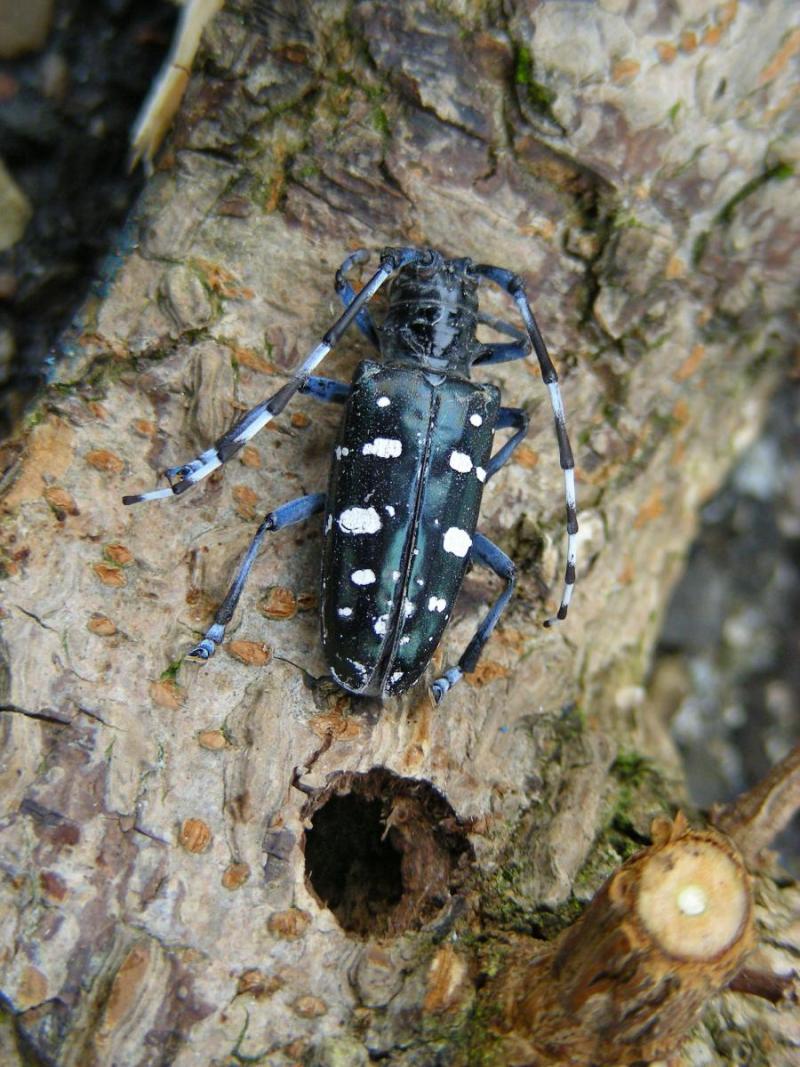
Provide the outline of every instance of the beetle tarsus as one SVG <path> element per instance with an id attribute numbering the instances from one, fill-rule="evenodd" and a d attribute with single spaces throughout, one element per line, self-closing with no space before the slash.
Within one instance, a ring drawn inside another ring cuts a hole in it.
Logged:
<path id="1" fill-rule="evenodd" d="M 213 656 L 224 635 L 224 627 L 218 624 L 215 624 L 210 627 L 205 636 L 200 642 L 189 650 L 186 655 L 187 658 L 201 662 L 205 662 Z"/>
<path id="2" fill-rule="evenodd" d="M 213 656 L 215 649 L 215 645 L 211 642 L 205 639 L 186 653 L 186 658 L 200 662 L 205 662 Z"/>
<path id="3" fill-rule="evenodd" d="M 431 689 L 434 701 L 438 705 L 444 697 L 463 676 L 463 672 L 460 667 L 456 666 L 446 670 L 444 675 L 437 679 L 432 684 Z"/>

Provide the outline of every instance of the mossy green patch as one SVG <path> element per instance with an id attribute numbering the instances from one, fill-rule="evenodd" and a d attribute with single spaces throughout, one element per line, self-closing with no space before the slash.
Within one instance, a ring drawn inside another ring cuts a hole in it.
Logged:
<path id="1" fill-rule="evenodd" d="M 532 56 L 529 48 L 524 44 L 518 46 L 514 59 L 514 79 L 516 84 L 521 85 L 529 85 L 533 79 L 533 67 Z"/>
<path id="2" fill-rule="evenodd" d="M 525 44 L 520 44 L 515 48 L 513 76 L 515 84 L 523 90 L 529 104 L 533 110 L 555 124 L 559 125 L 553 113 L 553 105 L 556 99 L 556 93 L 535 78 L 535 67 L 530 49 Z"/>
<path id="3" fill-rule="evenodd" d="M 181 658 L 170 663 L 160 676 L 160 681 L 175 681 L 179 672 L 183 659 Z"/>
<path id="4" fill-rule="evenodd" d="M 372 124 L 383 136 L 388 136 L 390 129 L 390 125 L 388 117 L 383 108 L 379 106 L 374 109 L 372 113 Z"/>
<path id="5" fill-rule="evenodd" d="M 312 163 L 303 164 L 297 171 L 296 176 L 300 179 L 305 179 L 317 176 L 320 172 L 319 167 Z"/>
<path id="6" fill-rule="evenodd" d="M 618 785 L 606 824 L 605 834 L 608 841 L 624 860 L 650 840 L 644 827 L 651 816 L 658 814 L 671 814 L 670 789 L 652 760 L 632 750 L 622 750 L 609 770 Z"/>
<path id="7" fill-rule="evenodd" d="M 693 266 L 697 266 L 704 257 L 710 237 L 710 231 L 702 231 L 695 239 L 692 246 L 691 259 Z"/>
<path id="8" fill-rule="evenodd" d="M 793 165 L 785 161 L 778 161 L 748 181 L 727 201 L 714 218 L 714 223 L 718 226 L 729 226 L 737 210 L 741 204 L 766 184 L 775 181 L 785 181 L 796 173 Z M 700 263 L 706 252 L 712 231 L 708 230 L 699 234 L 695 239 L 692 250 L 692 263 L 695 267 Z"/>
<path id="9" fill-rule="evenodd" d="M 716 217 L 716 221 L 725 225 L 729 224 L 737 207 L 745 200 L 765 184 L 772 181 L 783 181 L 794 175 L 794 169 L 792 165 L 781 161 L 767 169 L 744 184 L 723 207 Z"/>
<path id="10" fill-rule="evenodd" d="M 250 1064 L 257 1064 L 265 1062 L 266 1058 L 272 1054 L 273 1049 L 267 1048 L 260 1052 L 253 1054 L 248 1054 L 241 1051 L 241 1046 L 247 1035 L 250 1021 L 249 1013 L 245 1008 L 245 1019 L 234 1045 L 230 1053 L 231 1059 L 237 1063 Z"/>
<path id="11" fill-rule="evenodd" d="M 620 783 L 631 786 L 641 785 L 652 768 L 652 761 L 636 752 L 623 750 L 617 756 L 610 769 L 611 773 Z"/>

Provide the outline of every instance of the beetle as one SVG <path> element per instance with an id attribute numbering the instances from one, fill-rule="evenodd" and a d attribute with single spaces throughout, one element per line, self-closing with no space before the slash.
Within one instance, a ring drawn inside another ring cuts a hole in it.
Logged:
<path id="1" fill-rule="evenodd" d="M 184 465 L 164 471 L 170 486 L 123 497 L 125 505 L 182 494 L 230 459 L 299 392 L 346 407 L 333 455 L 328 490 L 298 498 L 265 515 L 208 630 L 187 655 L 205 662 L 221 642 L 265 536 L 324 511 L 320 617 L 323 648 L 335 682 L 352 694 L 382 698 L 401 694 L 420 678 L 438 645 L 469 564 L 479 562 L 496 573 L 506 584 L 457 662 L 432 683 L 431 692 L 437 704 L 464 674 L 473 670 L 515 587 L 515 564 L 476 528 L 484 484 L 507 462 L 528 431 L 528 415 L 522 408 L 503 407 L 497 386 L 471 381 L 471 369 L 523 358 L 533 349 L 550 396 L 566 494 L 567 562 L 560 608 L 546 626 L 566 617 L 575 581 L 577 520 L 573 461 L 557 375 L 534 317 L 521 278 L 505 268 L 448 258 L 432 248 L 384 248 L 378 269 L 357 294 L 347 275 L 370 257 L 362 248 L 346 258 L 337 272 L 335 285 L 345 310 L 283 387 L 252 409 L 209 448 Z M 361 361 L 350 384 L 311 374 L 353 322 L 376 348 L 380 358 Z M 511 296 L 521 315 L 524 331 L 479 310 L 478 285 L 483 278 Z M 388 307 L 381 325 L 375 325 L 366 304 L 390 277 Z M 512 340 L 490 343 L 479 341 L 476 330 L 481 322 Z M 492 454 L 494 433 L 502 428 L 515 430 L 507 442 Z"/>

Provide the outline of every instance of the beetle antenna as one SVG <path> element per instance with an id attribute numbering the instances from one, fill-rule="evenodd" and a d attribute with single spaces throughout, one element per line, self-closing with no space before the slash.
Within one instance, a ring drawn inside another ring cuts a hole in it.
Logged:
<path id="1" fill-rule="evenodd" d="M 285 408 L 289 401 L 303 386 L 313 371 L 329 353 L 362 309 L 392 274 L 414 260 L 423 259 L 427 253 L 415 248 L 384 249 L 379 268 L 303 362 L 296 368 L 288 382 L 275 393 L 249 411 L 208 449 L 186 463 L 176 467 L 168 468 L 163 472 L 170 484 L 168 488 L 123 496 L 122 503 L 128 505 L 172 495 L 180 495 L 209 475 L 230 459 L 278 414 Z"/>
<path id="2" fill-rule="evenodd" d="M 549 627 L 566 618 L 576 578 L 577 540 L 578 529 L 574 469 L 574 460 L 566 427 L 565 414 L 558 381 L 558 376 L 549 354 L 528 300 L 522 279 L 511 271 L 490 265 L 476 265 L 475 272 L 491 281 L 507 292 L 516 303 L 539 363 L 543 381 L 548 389 L 553 413 L 561 467 L 564 475 L 566 509 L 567 545 L 567 559 L 563 589 L 559 608 L 555 616 L 545 621 L 544 626 Z"/>

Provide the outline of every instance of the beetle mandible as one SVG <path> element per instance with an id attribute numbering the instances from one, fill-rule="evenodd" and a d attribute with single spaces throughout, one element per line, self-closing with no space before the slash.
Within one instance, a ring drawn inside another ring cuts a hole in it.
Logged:
<path id="1" fill-rule="evenodd" d="M 471 368 L 525 358 L 533 347 L 550 397 L 565 487 L 568 540 L 566 571 L 560 608 L 546 626 L 566 617 L 575 580 L 577 519 L 573 461 L 557 377 L 519 276 L 504 268 L 446 258 L 432 248 L 387 248 L 380 255 L 380 267 L 357 294 L 347 274 L 370 257 L 363 249 L 346 258 L 336 275 L 336 289 L 346 309 L 282 388 L 248 412 L 209 448 L 186 464 L 165 470 L 170 487 L 123 497 L 125 505 L 181 494 L 229 460 L 299 392 L 347 406 L 332 464 L 328 490 L 298 498 L 265 515 L 208 630 L 188 656 L 206 661 L 220 644 L 265 535 L 325 511 L 321 585 L 321 628 L 324 650 L 335 682 L 352 694 L 382 697 L 403 693 L 421 676 L 439 643 L 469 563 L 483 563 L 506 583 L 458 661 L 431 684 L 437 704 L 462 675 L 475 669 L 482 650 L 515 589 L 515 566 L 509 558 L 476 529 L 484 483 L 507 462 L 528 431 L 528 414 L 520 408 L 503 407 L 497 387 L 470 381 Z M 350 384 L 311 374 L 353 321 L 378 351 L 381 359 L 361 361 Z M 520 313 L 525 331 L 479 311 L 477 289 L 483 278 L 509 293 Z M 385 319 L 376 327 L 367 308 L 368 302 L 388 279 L 393 277 Z M 481 322 L 513 340 L 484 344 L 475 333 Z M 516 432 L 492 455 L 494 432 L 505 427 Z"/>

